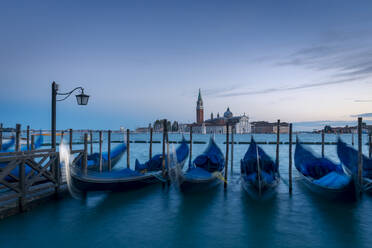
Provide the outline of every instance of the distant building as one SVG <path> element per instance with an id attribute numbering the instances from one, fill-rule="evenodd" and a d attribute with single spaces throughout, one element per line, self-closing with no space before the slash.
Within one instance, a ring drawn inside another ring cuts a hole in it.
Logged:
<path id="1" fill-rule="evenodd" d="M 222 117 L 217 112 L 217 118 L 214 118 L 213 113 L 211 113 L 211 118 L 204 121 L 204 111 L 203 102 L 200 89 L 199 91 L 196 109 L 196 123 L 190 124 L 185 126 L 185 124 L 180 124 L 180 128 L 181 132 L 185 130 L 189 131 L 190 126 L 193 126 L 193 133 L 210 134 L 214 133 L 219 134 L 226 133 L 226 125 L 228 121 L 233 128 L 235 133 L 248 133 L 252 130 L 250 128 L 249 117 L 245 115 L 239 116 L 234 117 L 232 112 L 231 112 L 229 106 Z"/>
<path id="2" fill-rule="evenodd" d="M 201 95 L 201 91 L 199 88 L 198 101 L 197 99 L 196 114 L 196 118 L 197 124 L 202 124 L 204 121 L 204 110 L 203 103 Z"/>
<path id="3" fill-rule="evenodd" d="M 277 122 L 271 123 L 264 121 L 258 121 L 256 122 L 252 122 L 251 125 L 251 132 L 254 133 L 266 133 L 268 134 L 273 133 L 277 133 Z M 285 122 L 281 122 L 280 125 L 280 133 L 288 133 L 289 131 L 289 124 Z"/>
<path id="4" fill-rule="evenodd" d="M 135 132 L 138 133 L 146 133 L 150 131 L 150 128 L 148 127 L 138 127 L 140 128 L 136 128 Z"/>
<path id="5" fill-rule="evenodd" d="M 328 125 L 327 124 L 324 128 L 324 129 L 315 131 L 315 133 L 319 133 L 323 130 L 324 130 L 325 133 L 334 133 L 338 134 L 343 133 L 352 133 L 356 134 L 358 131 L 358 127 L 356 126 L 350 126 L 346 125 L 345 127 L 332 127 Z M 362 131 L 363 133 L 367 133 L 372 132 L 372 125 L 367 125 L 366 123 L 362 123 Z"/>

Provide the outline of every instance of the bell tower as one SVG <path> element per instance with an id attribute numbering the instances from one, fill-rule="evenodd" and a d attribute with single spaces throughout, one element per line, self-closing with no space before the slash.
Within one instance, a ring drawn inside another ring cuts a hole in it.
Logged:
<path id="1" fill-rule="evenodd" d="M 201 91 L 199 87 L 199 92 L 198 97 L 196 109 L 196 120 L 197 124 L 202 124 L 204 121 L 204 116 L 203 101 L 201 95 Z"/>

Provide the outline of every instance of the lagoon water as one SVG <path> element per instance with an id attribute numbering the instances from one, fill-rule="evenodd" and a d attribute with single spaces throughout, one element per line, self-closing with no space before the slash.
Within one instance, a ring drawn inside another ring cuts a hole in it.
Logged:
<path id="1" fill-rule="evenodd" d="M 372 247 L 372 196 L 365 195 L 357 202 L 332 201 L 316 196 L 301 184 L 296 170 L 293 166 L 294 177 L 293 194 L 288 195 L 288 145 L 280 145 L 280 170 L 282 179 L 274 199 L 267 201 L 254 201 L 247 196 L 241 187 L 239 179 L 240 160 L 249 146 L 236 144 L 234 148 L 234 157 L 233 174 L 229 168 L 228 189 L 224 190 L 222 184 L 213 190 L 198 193 L 182 194 L 175 187 L 158 185 L 122 193 L 89 193 L 85 199 L 77 199 L 66 197 L 46 203 L 25 213 L 10 217 L 0 221 L 0 248 L 31 247 L 204 247 L 357 247 Z M 132 168 L 136 157 L 143 162 L 148 158 L 148 144 L 132 143 L 130 151 Z M 335 145 L 325 145 L 325 155 L 338 163 Z M 321 141 L 320 134 L 299 134 L 301 141 Z M 257 141 L 275 141 L 276 135 L 258 135 L 253 135 Z M 201 153 L 207 144 L 193 144 L 193 157 Z M 275 154 L 275 145 L 261 145 L 263 149 L 274 158 Z M 224 135 L 216 135 L 215 138 L 222 151 L 225 152 Z M 147 140 L 149 135 L 141 134 L 133 134 L 130 140 Z M 251 135 L 235 135 L 235 141 L 249 141 Z M 209 135 L 194 135 L 192 139 L 208 141 Z M 153 144 L 153 154 L 161 151 L 161 144 Z M 313 152 L 320 154 L 321 145 L 312 145 Z M 170 134 L 170 140 L 181 140 L 180 134 Z M 119 163 L 117 168 L 126 167 L 126 156 Z M 333 135 L 326 135 L 326 141 L 334 141 L 338 138 Z M 351 144 L 351 135 L 342 135 L 343 140 Z M 161 140 L 161 134 L 155 134 L 153 140 Z M 288 135 L 281 135 L 281 141 L 288 141 Z M 114 140 L 123 138 L 117 134 Z M 366 144 L 363 153 L 368 154 Z M 365 143 L 368 138 L 364 136 Z"/>

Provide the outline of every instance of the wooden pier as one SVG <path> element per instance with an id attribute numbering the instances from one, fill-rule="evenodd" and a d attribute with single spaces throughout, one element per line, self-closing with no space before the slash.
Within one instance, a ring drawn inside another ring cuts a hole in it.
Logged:
<path id="1" fill-rule="evenodd" d="M 13 152 L 1 153 L 0 163 L 7 164 L 5 167 L 0 168 L 0 219 L 17 213 L 26 211 L 33 206 L 41 202 L 57 196 L 66 190 L 66 180 L 63 168 L 56 168 L 56 165 L 59 166 L 59 152 L 56 152 L 55 149 L 42 149 L 41 150 L 19 151 Z M 70 153 L 77 155 L 73 162 L 74 163 L 84 156 L 84 150 L 75 150 Z M 18 175 L 15 175 L 14 171 L 19 171 Z"/>

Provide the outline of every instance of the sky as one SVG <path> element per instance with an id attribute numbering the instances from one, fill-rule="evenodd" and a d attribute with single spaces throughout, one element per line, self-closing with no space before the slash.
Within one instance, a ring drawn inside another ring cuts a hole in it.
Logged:
<path id="1" fill-rule="evenodd" d="M 78 106 L 73 95 L 65 101 L 57 103 L 57 129 L 72 128 L 113 129 L 145 126 L 157 119 L 165 118 L 183 123 L 195 122 L 195 111 L 198 89 L 201 88 L 204 105 L 205 118 L 209 118 L 211 112 L 222 114 L 228 106 L 235 115 L 247 114 L 252 121 L 263 120 L 272 121 L 279 120 L 296 123 L 351 123 L 360 115 L 367 121 L 372 119 L 372 1 L 332 1 L 320 0 L 304 1 L 139 1 L 16 1 L 0 0 L 0 121 L 6 126 L 13 126 L 18 123 L 36 128 L 50 129 L 51 109 L 51 82 L 56 81 L 59 85 L 59 92 L 66 92 L 80 85 L 90 97 L 88 106 Z"/>

